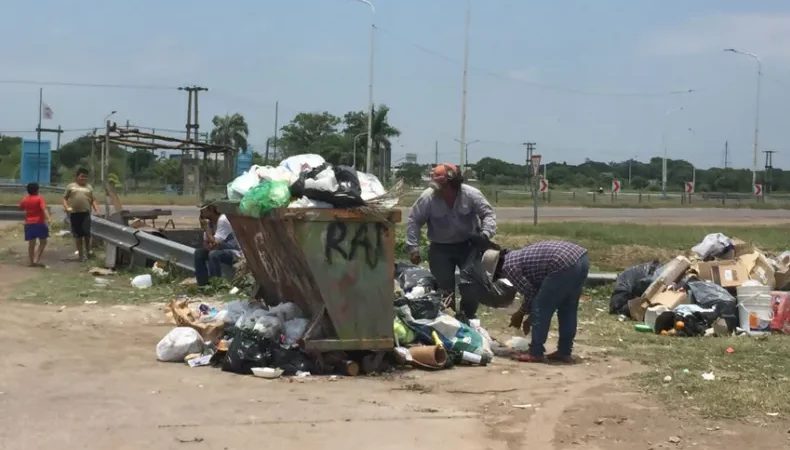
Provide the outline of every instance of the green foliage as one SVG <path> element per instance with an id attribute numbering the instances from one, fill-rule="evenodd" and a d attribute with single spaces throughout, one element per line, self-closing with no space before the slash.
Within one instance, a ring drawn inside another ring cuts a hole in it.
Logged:
<path id="1" fill-rule="evenodd" d="M 246 151 L 248 146 L 249 128 L 243 115 L 235 113 L 232 115 L 216 116 L 211 120 L 214 127 L 210 133 L 210 140 L 212 144 L 224 146 L 231 149 L 232 154 L 225 158 L 224 163 L 224 169 L 227 182 L 232 176 L 235 165 L 236 155 L 241 151 Z"/>
<path id="2" fill-rule="evenodd" d="M 422 176 L 427 172 L 427 167 L 422 165 L 411 163 L 404 163 L 398 167 L 398 178 L 402 179 L 409 186 L 419 186 L 422 182 Z"/>
<path id="3" fill-rule="evenodd" d="M 21 147 L 22 139 L 17 137 L 0 136 L 0 178 L 18 178 L 21 167 Z"/>

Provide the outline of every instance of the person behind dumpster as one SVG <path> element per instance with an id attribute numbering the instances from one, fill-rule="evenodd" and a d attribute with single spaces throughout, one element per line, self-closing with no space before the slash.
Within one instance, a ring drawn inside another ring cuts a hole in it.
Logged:
<path id="1" fill-rule="evenodd" d="M 422 226 L 427 224 L 427 236 L 429 241 L 428 256 L 430 269 L 440 290 L 453 293 L 452 304 L 455 310 L 455 270 L 465 264 L 470 252 L 491 239 L 496 234 L 496 218 L 494 210 L 481 192 L 477 189 L 464 183 L 464 179 L 454 164 L 438 164 L 433 170 L 430 185 L 413 204 L 407 221 L 406 242 L 412 264 L 419 264 L 421 260 L 419 248 L 420 233 Z M 472 298 L 461 298 L 459 318 L 468 320 L 476 317 L 478 302 Z"/>
<path id="2" fill-rule="evenodd" d="M 67 185 L 63 199 L 63 205 L 69 217 L 71 228 L 71 232 L 74 238 L 80 260 L 84 261 L 89 257 L 93 256 L 91 248 L 91 211 L 98 213 L 98 208 L 95 201 L 94 191 L 91 185 L 87 182 L 89 171 L 84 168 L 79 168 L 76 173 L 75 181 Z"/>
<path id="3" fill-rule="evenodd" d="M 39 185 L 36 183 L 28 183 L 27 190 L 28 195 L 23 198 L 19 205 L 19 209 L 25 211 L 25 222 L 24 229 L 25 239 L 28 243 L 29 267 L 44 267 L 41 260 L 49 235 L 49 224 L 51 224 L 51 217 L 45 203 L 44 199 L 39 196 Z"/>
<path id="4" fill-rule="evenodd" d="M 194 259 L 195 263 L 195 274 L 198 286 L 204 286 L 209 284 L 210 279 L 222 277 L 222 264 L 233 265 L 241 255 L 240 247 L 229 221 L 225 215 L 219 213 L 215 205 L 209 203 L 201 207 L 200 214 L 201 223 L 204 224 L 204 247 L 195 251 Z"/>
<path id="5" fill-rule="evenodd" d="M 514 355 L 515 359 L 527 362 L 541 362 L 545 359 L 563 362 L 573 362 L 572 349 L 577 329 L 579 299 L 589 271 L 589 261 L 586 249 L 572 242 L 560 241 L 543 241 L 512 251 L 503 250 L 494 277 L 508 279 L 522 295 L 523 299 L 520 309 L 511 316 L 510 327 L 521 328 L 525 335 L 532 333 L 529 351 Z M 552 317 L 556 311 L 558 319 L 559 337 L 557 351 L 546 355 L 544 345 L 547 339 Z"/>

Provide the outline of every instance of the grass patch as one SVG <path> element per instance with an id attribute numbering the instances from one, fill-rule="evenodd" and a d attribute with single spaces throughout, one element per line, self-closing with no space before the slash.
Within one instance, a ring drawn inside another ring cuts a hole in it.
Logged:
<path id="1" fill-rule="evenodd" d="M 790 416 L 790 391 L 786 387 L 790 379 L 790 354 L 786 351 L 790 343 L 790 336 L 774 335 L 766 337 L 692 338 L 658 336 L 651 333 L 641 333 L 634 330 L 635 321 L 620 322 L 616 316 L 608 314 L 608 300 L 612 287 L 585 290 L 585 296 L 592 299 L 580 303 L 577 343 L 590 349 L 593 361 L 602 354 L 630 360 L 643 364 L 646 370 L 632 376 L 631 381 L 671 410 L 692 412 L 696 415 L 714 419 L 747 419 L 759 422 L 771 421 L 770 413 L 777 413 L 784 418 Z M 521 335 L 519 331 L 508 328 L 509 315 L 503 311 L 483 308 L 481 320 L 493 336 L 506 340 L 511 336 Z M 547 348 L 553 349 L 556 344 L 556 316 Z M 716 379 L 711 382 L 701 378 L 704 372 L 712 372 Z M 725 351 L 730 346 L 735 350 L 731 355 Z M 673 378 L 670 382 L 663 382 L 666 376 Z"/>

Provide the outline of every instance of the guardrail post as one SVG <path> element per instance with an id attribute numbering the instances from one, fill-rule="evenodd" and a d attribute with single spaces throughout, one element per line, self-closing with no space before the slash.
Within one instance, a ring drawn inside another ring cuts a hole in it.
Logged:
<path id="1" fill-rule="evenodd" d="M 574 191 L 572 191 L 572 200 L 575 200 L 576 194 L 576 192 Z"/>
<path id="2" fill-rule="evenodd" d="M 593 192 L 593 203 L 596 203 L 596 194 L 597 193 Z"/>
<path id="3" fill-rule="evenodd" d="M 640 191 L 638 194 L 638 203 L 641 204 L 642 202 L 642 194 Z"/>
<path id="4" fill-rule="evenodd" d="M 547 193 L 547 202 L 550 203 L 551 203 L 551 193 L 550 189 Z"/>
<path id="5" fill-rule="evenodd" d="M 495 190 L 495 203 L 498 204 L 499 202 L 499 190 Z"/>

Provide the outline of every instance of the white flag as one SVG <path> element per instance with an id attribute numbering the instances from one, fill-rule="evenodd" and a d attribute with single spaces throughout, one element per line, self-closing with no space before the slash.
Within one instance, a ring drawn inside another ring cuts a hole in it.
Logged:
<path id="1" fill-rule="evenodd" d="M 51 120 L 53 117 L 53 111 L 49 105 L 43 103 L 42 108 L 42 115 L 43 119 Z"/>

